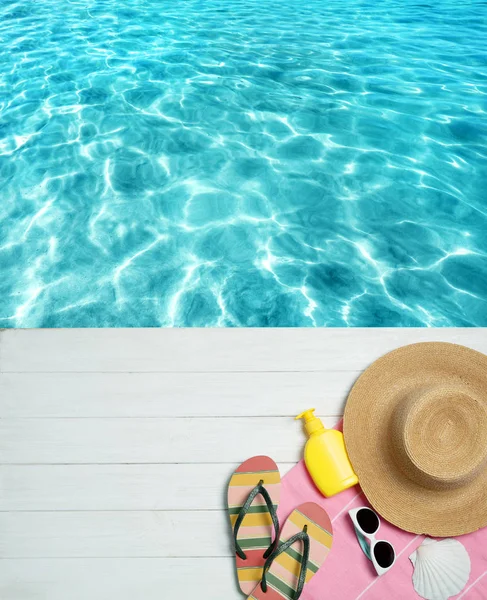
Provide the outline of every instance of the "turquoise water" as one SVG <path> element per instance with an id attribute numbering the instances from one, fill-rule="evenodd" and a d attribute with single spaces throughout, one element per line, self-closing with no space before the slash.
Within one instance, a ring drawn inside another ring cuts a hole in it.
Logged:
<path id="1" fill-rule="evenodd" d="M 0 327 L 147 326 L 487 326 L 487 2 L 459 0 L 310 0 L 304 3 L 287 0 L 174 0 L 0 1 Z"/>

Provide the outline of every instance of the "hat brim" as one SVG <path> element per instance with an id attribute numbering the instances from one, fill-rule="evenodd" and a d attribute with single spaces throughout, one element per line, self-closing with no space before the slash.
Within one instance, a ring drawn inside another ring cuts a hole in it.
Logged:
<path id="1" fill-rule="evenodd" d="M 456 536 L 474 531 L 487 525 L 487 466 L 472 481 L 454 489 L 430 489 L 422 486 L 407 477 L 398 466 L 391 451 L 390 436 L 391 421 L 394 409 L 408 391 L 424 385 L 432 386 L 449 384 L 462 387 L 479 399 L 487 407 L 487 356 L 463 346 L 440 342 L 414 344 L 400 348 L 384 356 L 375 362 L 358 378 L 349 395 L 344 414 L 344 432 L 346 447 L 363 492 L 374 509 L 389 522 L 406 531 L 440 537 Z"/>

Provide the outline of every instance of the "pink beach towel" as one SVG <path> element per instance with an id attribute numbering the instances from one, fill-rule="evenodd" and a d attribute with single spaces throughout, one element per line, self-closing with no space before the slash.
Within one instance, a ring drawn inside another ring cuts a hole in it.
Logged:
<path id="1" fill-rule="evenodd" d="M 332 522 L 334 538 L 332 550 L 324 564 L 314 578 L 305 587 L 300 600 L 404 600 L 421 598 L 413 590 L 412 579 L 413 568 L 408 556 L 421 544 L 424 537 L 402 531 L 382 519 L 378 537 L 392 542 L 398 557 L 393 568 L 380 578 L 376 576 L 372 564 L 364 555 L 358 544 L 348 512 L 351 508 L 369 505 L 358 485 L 331 498 L 324 498 L 314 485 L 302 460 L 282 480 L 281 500 L 278 512 L 280 522 L 283 522 L 295 507 L 303 502 L 314 501 L 324 508 L 328 513 Z M 469 581 L 463 591 L 453 598 L 468 600 L 487 600 L 487 528 L 457 538 L 464 544 L 471 558 L 472 568 Z"/>

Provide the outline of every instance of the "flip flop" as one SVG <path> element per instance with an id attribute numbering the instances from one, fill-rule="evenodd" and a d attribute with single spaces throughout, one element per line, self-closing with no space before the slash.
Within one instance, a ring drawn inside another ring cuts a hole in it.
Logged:
<path id="1" fill-rule="evenodd" d="M 264 563 L 277 544 L 279 532 L 279 525 L 277 517 L 277 509 L 279 502 L 281 483 L 281 477 L 276 463 L 270 458 L 266 456 L 257 456 L 247 460 L 238 467 L 230 480 L 228 492 L 228 506 L 235 544 L 237 573 L 238 579 L 242 591 L 246 596 L 253 590 L 262 577 Z"/>
<path id="2" fill-rule="evenodd" d="M 315 503 L 309 502 L 299 506 L 291 513 L 283 527 L 280 536 L 279 544 L 268 557 L 264 567 L 262 580 L 249 596 L 247 600 L 298 600 L 301 595 L 305 583 L 311 579 L 321 566 L 326 558 L 332 546 L 332 526 L 328 515 L 325 510 Z"/>

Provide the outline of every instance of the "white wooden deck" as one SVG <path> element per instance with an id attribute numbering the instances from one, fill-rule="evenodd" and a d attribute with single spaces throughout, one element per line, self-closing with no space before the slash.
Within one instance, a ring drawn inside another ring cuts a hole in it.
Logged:
<path id="1" fill-rule="evenodd" d="M 330 426 L 341 416 L 347 392 L 361 370 L 382 354 L 403 344 L 428 340 L 459 342 L 487 353 L 486 329 L 290 330 L 221 329 L 212 330 L 8 330 L 0 332 L 0 594 L 1 600 L 188 600 L 193 598 L 231 600 L 242 597 L 235 586 L 229 526 L 224 508 L 227 481 L 235 465 L 253 454 L 266 453 L 277 459 L 283 474 L 299 459 L 305 438 L 293 415 L 313 405 Z"/>

